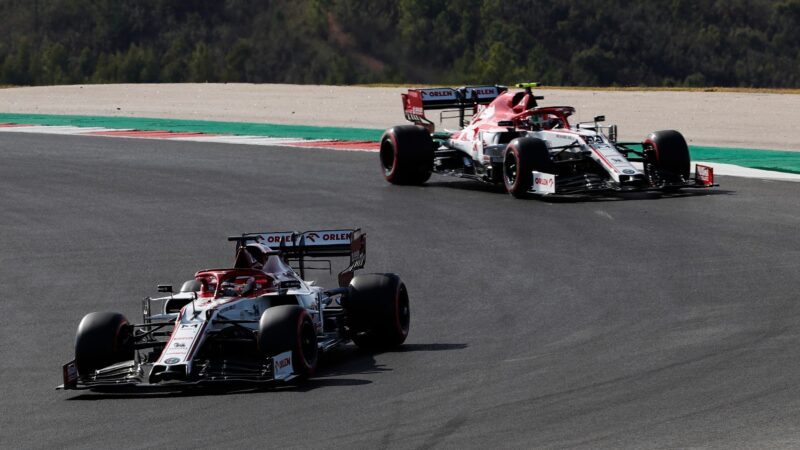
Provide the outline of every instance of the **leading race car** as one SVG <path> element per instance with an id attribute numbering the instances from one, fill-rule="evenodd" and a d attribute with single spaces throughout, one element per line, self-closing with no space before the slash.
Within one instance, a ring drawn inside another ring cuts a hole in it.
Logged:
<path id="1" fill-rule="evenodd" d="M 78 327 L 75 344 L 75 359 L 63 366 L 64 389 L 112 390 L 127 387 L 161 387 L 171 389 L 202 384 L 240 382 L 255 383 L 284 382 L 311 375 L 316 369 L 320 353 L 352 340 L 360 347 L 372 350 L 388 349 L 402 344 L 407 337 L 410 321 L 409 296 L 404 284 L 396 274 L 354 275 L 366 262 L 366 235 L 357 229 L 250 233 L 228 239 L 237 243 L 233 268 L 201 270 L 175 294 L 169 285 L 159 286 L 159 291 L 170 295 L 143 300 L 143 323 L 134 325 L 119 313 L 94 312 L 85 316 Z M 330 258 L 349 257 L 349 264 L 338 276 L 339 288 L 325 289 L 305 280 L 305 271 L 313 269 L 330 269 Z"/>
<path id="2" fill-rule="evenodd" d="M 475 86 L 460 88 L 411 89 L 402 96 L 406 119 L 415 124 L 390 128 L 383 135 L 380 146 L 380 160 L 385 179 L 394 184 L 422 184 L 434 173 L 472 179 L 488 183 L 503 185 L 510 194 L 518 198 L 530 195 L 584 194 L 649 190 L 672 191 L 682 188 L 702 188 L 714 186 L 712 167 L 696 165 L 694 178 L 690 176 L 690 155 L 685 139 L 679 132 L 672 130 L 654 132 L 642 142 L 617 142 L 617 127 L 600 125 L 606 118 L 597 115 L 592 122 L 571 124 L 568 119 L 576 111 L 572 106 L 539 106 L 537 101 L 544 98 L 531 92 L 536 83 L 520 83 L 522 91 L 512 92 L 503 86 Z M 459 120 L 459 130 L 436 132 L 433 123 L 424 115 L 427 110 L 448 110 L 457 114 L 441 117 Z M 472 115 L 471 121 L 465 122 L 468 109 Z"/>

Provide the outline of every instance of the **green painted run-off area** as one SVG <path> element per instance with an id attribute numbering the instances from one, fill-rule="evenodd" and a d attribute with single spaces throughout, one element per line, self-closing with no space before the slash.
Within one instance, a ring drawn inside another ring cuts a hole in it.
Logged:
<path id="1" fill-rule="evenodd" d="M 143 118 L 31 114 L 0 113 L 0 123 L 6 123 L 59 126 L 100 127 L 115 129 L 130 129 L 148 131 L 194 132 L 201 133 L 259 136 L 281 138 L 316 139 L 324 139 L 348 141 L 379 141 L 383 130 L 375 129 L 331 127 L 234 122 Z M 690 146 L 692 160 L 732 164 L 752 168 L 800 174 L 800 152 L 756 149 Z"/>

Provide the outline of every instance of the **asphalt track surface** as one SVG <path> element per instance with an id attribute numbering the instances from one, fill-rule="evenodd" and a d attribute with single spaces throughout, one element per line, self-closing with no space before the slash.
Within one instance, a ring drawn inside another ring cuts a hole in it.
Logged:
<path id="1" fill-rule="evenodd" d="M 564 202 L 522 201 L 472 183 L 438 178 L 424 187 L 390 187 L 378 174 L 377 154 L 369 153 L 85 137 L 6 135 L 0 142 L 0 282 L 3 308 L 0 317 L 0 447 L 165 448 L 676 448 L 800 447 L 799 333 L 800 183 L 719 177 L 720 189 L 670 198 L 651 196 Z M 329 356 L 317 377 L 295 387 L 247 392 L 203 391 L 180 395 L 124 396 L 55 391 L 62 364 L 71 358 L 75 330 L 81 317 L 90 311 L 117 310 L 134 320 L 140 317 L 140 299 L 164 282 L 181 283 L 202 267 L 230 265 L 234 251 L 224 237 L 242 232 L 362 226 L 368 234 L 368 271 L 397 271 L 406 282 L 413 302 L 410 339 L 399 351 L 370 355 L 348 346 Z"/>

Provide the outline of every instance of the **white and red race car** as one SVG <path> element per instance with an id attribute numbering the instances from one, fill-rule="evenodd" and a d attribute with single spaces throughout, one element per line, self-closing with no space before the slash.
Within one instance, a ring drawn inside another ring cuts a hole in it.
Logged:
<path id="1" fill-rule="evenodd" d="M 392 127 L 381 138 L 380 159 L 385 179 L 394 184 L 422 184 L 434 173 L 472 179 L 493 184 L 504 184 L 508 192 L 518 198 L 533 194 L 544 195 L 601 193 L 648 190 L 670 191 L 682 188 L 702 188 L 714 186 L 712 167 L 696 165 L 694 177 L 690 175 L 690 155 L 685 139 L 679 132 L 672 130 L 654 132 L 642 142 L 617 143 L 617 127 L 600 125 L 606 118 L 597 115 L 592 122 L 571 124 L 568 119 L 576 111 L 572 106 L 539 106 L 537 101 L 544 98 L 533 94 L 532 89 L 537 83 L 521 83 L 516 86 L 525 89 L 514 93 L 502 86 L 475 86 L 460 88 L 411 89 L 402 96 L 406 119 L 415 124 Z M 442 118 L 459 119 L 459 130 L 436 132 L 433 123 L 424 114 L 429 110 L 443 110 L 456 113 Z M 467 110 L 473 115 L 467 124 Z"/>
<path id="2" fill-rule="evenodd" d="M 396 274 L 355 275 L 356 270 L 363 268 L 366 256 L 366 235 L 356 229 L 250 233 L 228 239 L 238 244 L 233 268 L 201 270 L 175 294 L 169 285 L 159 286 L 159 291 L 170 295 L 143 300 L 143 322 L 133 325 L 120 313 L 93 312 L 85 316 L 78 327 L 75 348 L 75 359 L 63 366 L 63 389 L 117 390 L 123 388 L 178 388 L 215 383 L 255 383 L 284 382 L 314 374 L 320 354 L 352 340 L 360 347 L 379 350 L 398 346 L 406 340 L 410 322 L 409 296 L 404 284 Z M 325 289 L 304 279 L 307 269 L 330 269 L 330 258 L 349 257 L 349 265 L 338 275 L 339 288 Z"/>

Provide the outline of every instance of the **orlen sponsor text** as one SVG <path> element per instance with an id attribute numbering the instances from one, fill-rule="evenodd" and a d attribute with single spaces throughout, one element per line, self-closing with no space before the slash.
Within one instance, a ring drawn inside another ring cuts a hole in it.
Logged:
<path id="1" fill-rule="evenodd" d="M 480 96 L 489 95 L 495 95 L 497 91 L 493 88 L 487 88 L 479 89 L 481 88 L 476 88 L 471 91 Z"/>
<path id="2" fill-rule="evenodd" d="M 350 236 L 349 233 L 326 233 L 321 235 L 322 241 L 328 241 L 349 240 Z M 279 243 L 289 241 L 291 241 L 292 234 L 287 234 L 285 235 L 274 235 L 268 236 L 266 240 L 268 244 L 271 243 Z M 313 235 L 307 238 L 313 241 Z"/>
<path id="3" fill-rule="evenodd" d="M 449 91 L 422 91 L 422 92 L 424 96 L 435 97 L 451 97 L 453 96 L 453 92 L 448 90 Z"/>

